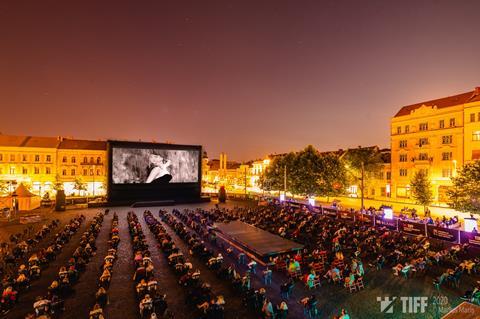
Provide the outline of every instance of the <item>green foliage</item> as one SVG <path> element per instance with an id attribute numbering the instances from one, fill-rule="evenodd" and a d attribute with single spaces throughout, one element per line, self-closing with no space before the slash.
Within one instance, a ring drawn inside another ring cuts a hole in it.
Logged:
<path id="1" fill-rule="evenodd" d="M 76 178 L 74 182 L 74 186 L 73 189 L 78 190 L 80 195 L 80 191 L 84 191 L 87 190 L 87 184 L 83 182 L 80 178 Z"/>
<path id="2" fill-rule="evenodd" d="M 427 206 L 432 202 L 433 198 L 432 190 L 430 181 L 428 177 L 423 170 L 418 170 L 414 175 L 411 181 L 410 180 L 411 192 L 412 196 L 416 202 L 416 203 L 420 205 Z"/>
<path id="3" fill-rule="evenodd" d="M 55 191 L 62 190 L 63 190 L 63 182 L 61 180 L 59 175 L 57 174 L 55 177 L 55 182 L 54 180 L 53 188 Z"/>
<path id="4" fill-rule="evenodd" d="M 476 214 L 480 214 L 480 161 L 475 161 L 475 162 L 464 165 L 462 169 L 458 171 L 457 176 L 452 178 L 453 187 L 447 191 L 447 195 L 449 198 L 449 206 L 454 209 L 459 211 L 472 213 Z"/>
<path id="5" fill-rule="evenodd" d="M 310 145 L 301 151 L 296 153 L 289 153 L 285 155 L 275 157 L 260 180 L 261 187 L 266 190 L 284 190 L 284 173 L 286 168 L 287 180 L 286 190 L 292 194 L 308 196 L 334 196 L 344 193 L 346 182 L 346 173 L 343 165 L 337 156 L 329 154 L 325 155 L 320 154 L 313 146 Z"/>
<path id="6" fill-rule="evenodd" d="M 364 207 L 364 196 L 365 186 L 370 179 L 374 178 L 375 174 L 379 171 L 383 162 L 378 147 L 360 147 L 347 150 L 342 157 L 345 166 L 348 170 L 350 183 L 360 183 L 361 199 L 361 206 Z"/>
<path id="7" fill-rule="evenodd" d="M 1 180 L 0 181 L 0 194 L 8 194 L 9 192 L 9 183 L 7 181 Z"/>

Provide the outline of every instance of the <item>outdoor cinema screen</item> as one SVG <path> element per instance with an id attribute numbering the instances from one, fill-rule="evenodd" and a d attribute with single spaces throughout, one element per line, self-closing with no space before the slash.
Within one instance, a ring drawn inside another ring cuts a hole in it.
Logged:
<path id="1" fill-rule="evenodd" d="M 112 147 L 112 180 L 113 184 L 147 184 L 164 185 L 178 183 L 199 183 L 199 149 L 179 149 L 157 148 L 142 148 L 120 147 Z"/>

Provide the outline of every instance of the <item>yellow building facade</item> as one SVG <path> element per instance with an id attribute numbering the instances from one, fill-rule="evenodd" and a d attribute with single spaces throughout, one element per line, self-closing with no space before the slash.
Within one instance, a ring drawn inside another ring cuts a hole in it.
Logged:
<path id="1" fill-rule="evenodd" d="M 21 182 L 29 187 L 32 193 L 42 196 L 46 193 L 53 194 L 56 183 L 61 183 L 67 196 L 76 195 L 100 196 L 106 194 L 107 172 L 106 166 L 107 150 L 106 141 L 94 141 L 70 139 L 59 137 L 45 137 L 0 135 L 0 182 L 8 188 L 4 192 L 11 193 Z M 81 191 L 75 190 L 75 183 L 77 179 L 85 185 L 86 189 Z"/>
<path id="2" fill-rule="evenodd" d="M 433 187 L 434 203 L 445 203 L 447 199 L 446 193 L 451 184 L 451 177 L 456 175 L 456 171 L 471 160 L 480 159 L 480 87 L 472 91 L 444 98 L 403 106 L 391 120 L 391 144 L 392 198 L 400 200 L 409 200 L 411 196 L 410 191 L 410 182 L 416 171 L 423 170 L 428 176 Z"/>

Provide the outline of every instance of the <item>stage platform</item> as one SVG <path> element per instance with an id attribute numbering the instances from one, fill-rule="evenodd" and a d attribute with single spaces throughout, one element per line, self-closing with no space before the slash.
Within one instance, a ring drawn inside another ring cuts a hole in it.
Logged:
<path id="1" fill-rule="evenodd" d="M 217 223 L 214 225 L 217 231 L 228 240 L 233 242 L 248 252 L 265 261 L 267 261 L 268 257 L 280 254 L 295 252 L 299 250 L 303 249 L 303 245 L 297 243 L 293 241 L 285 239 L 279 236 L 275 235 L 256 227 L 240 221 L 233 221 L 229 223 Z"/>

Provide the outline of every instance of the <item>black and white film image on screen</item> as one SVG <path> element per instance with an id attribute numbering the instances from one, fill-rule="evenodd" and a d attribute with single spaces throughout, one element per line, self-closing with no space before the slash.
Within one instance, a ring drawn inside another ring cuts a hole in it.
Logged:
<path id="1" fill-rule="evenodd" d="M 198 182 L 199 150 L 179 150 L 155 149 L 118 148 L 112 148 L 112 180 L 114 184 L 119 184 L 152 183 L 157 184 L 180 183 L 194 183 Z"/>

